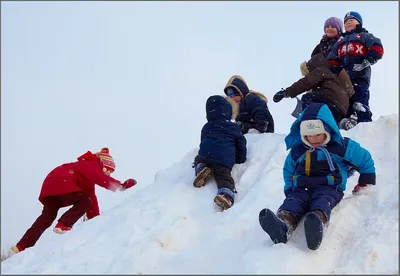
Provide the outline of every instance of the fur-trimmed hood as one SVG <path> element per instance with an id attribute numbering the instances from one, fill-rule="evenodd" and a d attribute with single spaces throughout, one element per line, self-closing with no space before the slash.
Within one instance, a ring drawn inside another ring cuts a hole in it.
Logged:
<path id="1" fill-rule="evenodd" d="M 227 89 L 230 87 L 232 87 L 236 89 L 240 94 L 242 98 L 247 97 L 245 96 L 249 93 L 249 89 L 244 79 L 239 75 L 233 75 L 228 81 L 224 89 L 224 92 L 227 96 Z"/>
<path id="2" fill-rule="evenodd" d="M 253 90 L 251 90 L 250 88 L 249 93 L 256 94 L 258 96 L 267 103 L 268 103 L 268 99 L 267 98 L 263 93 Z"/>
<path id="3" fill-rule="evenodd" d="M 225 96 L 225 99 L 231 104 L 232 108 L 232 119 L 235 120 L 239 112 L 239 105 L 231 98 L 227 96 Z"/>

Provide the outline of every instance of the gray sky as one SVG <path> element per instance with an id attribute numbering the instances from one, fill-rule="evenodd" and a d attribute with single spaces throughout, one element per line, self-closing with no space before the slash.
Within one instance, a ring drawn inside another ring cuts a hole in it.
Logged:
<path id="1" fill-rule="evenodd" d="M 65 162 L 73 161 L 87 150 L 97 151 L 104 145 L 109 146 L 118 166 L 114 176 L 121 180 L 132 176 L 144 185 L 151 183 L 156 172 L 171 165 L 199 144 L 201 126 L 205 123 L 205 101 L 210 95 L 219 94 L 232 74 L 241 74 L 252 89 L 263 92 L 270 100 L 269 107 L 275 121 L 276 133 L 287 133 L 293 119 L 290 115 L 296 100 L 286 99 L 277 105 L 271 101 L 274 93 L 290 85 L 301 77 L 299 64 L 308 58 L 322 36 L 324 20 L 331 16 L 343 18 L 346 12 L 354 10 L 362 14 L 365 28 L 381 39 L 385 50 L 385 56 L 372 68 L 371 95 L 370 105 L 376 121 L 381 115 L 398 113 L 398 3 L 394 2 L 124 2 L 8 2 L 1 1 L 1 195 L 2 245 L 15 243 L 41 212 L 42 206 L 37 200 L 43 179 L 51 169 Z M 109 193 L 101 191 L 100 208 L 104 209 Z"/>

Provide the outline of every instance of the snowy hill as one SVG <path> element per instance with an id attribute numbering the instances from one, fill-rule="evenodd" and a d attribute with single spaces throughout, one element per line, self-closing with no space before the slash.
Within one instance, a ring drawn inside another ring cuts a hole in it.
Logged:
<path id="1" fill-rule="evenodd" d="M 398 273 L 398 207 L 399 182 L 398 175 L 398 115 L 382 116 L 375 122 L 361 124 L 342 135 L 353 138 L 370 150 L 374 158 L 377 172 L 377 185 L 368 188 L 365 194 L 352 196 L 351 191 L 357 183 L 358 173 L 349 180 L 344 199 L 332 212 L 331 223 L 318 251 L 307 250 L 302 222 L 288 243 L 274 245 L 267 234 L 258 225 L 258 212 L 266 207 L 276 210 L 284 199 L 283 188 L 282 167 L 287 154 L 283 140 L 284 134 L 247 134 L 248 148 L 248 161 L 244 164 L 234 166 L 233 174 L 238 192 L 235 205 L 229 210 L 222 213 L 214 206 L 213 199 L 217 191 L 215 181 L 198 190 L 191 185 L 195 175 L 190 165 L 198 150 L 187 153 L 180 162 L 157 174 L 154 183 L 138 191 L 121 204 L 90 221 L 76 225 L 73 231 L 62 236 L 54 235 L 53 239 L 38 245 L 10 258 L 2 263 L 2 273 L 118 273 L 141 274 L 193 273 L 222 274 L 313 273 L 347 274 L 352 273 Z"/>

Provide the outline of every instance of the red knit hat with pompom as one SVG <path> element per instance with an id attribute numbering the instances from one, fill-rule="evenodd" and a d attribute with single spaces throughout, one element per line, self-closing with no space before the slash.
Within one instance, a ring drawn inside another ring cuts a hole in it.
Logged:
<path id="1" fill-rule="evenodd" d="M 95 154 L 100 158 L 101 162 L 102 160 L 103 167 L 104 167 L 112 171 L 115 171 L 115 163 L 113 159 L 109 153 L 109 149 L 105 147 L 100 150 L 101 151 Z"/>

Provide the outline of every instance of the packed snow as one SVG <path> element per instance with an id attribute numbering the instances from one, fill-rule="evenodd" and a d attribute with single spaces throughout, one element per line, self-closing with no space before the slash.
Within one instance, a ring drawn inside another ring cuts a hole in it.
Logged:
<path id="1" fill-rule="evenodd" d="M 349 179 L 344 198 L 332 212 L 330 224 L 319 249 L 313 252 L 307 248 L 302 221 L 287 244 L 274 244 L 258 224 L 258 212 L 264 208 L 277 209 L 284 200 L 282 167 L 287 154 L 284 142 L 285 134 L 246 134 L 248 145 L 248 160 L 243 164 L 234 166 L 232 173 L 238 191 L 234 207 L 222 213 L 213 202 L 217 189 L 214 180 L 201 188 L 193 188 L 194 172 L 191 164 L 199 148 L 194 148 L 183 157 L 181 161 L 156 174 L 154 183 L 148 184 L 144 188 L 134 187 L 137 191 L 119 205 L 102 213 L 102 215 L 86 222 L 76 224 L 72 231 L 63 235 L 51 233 L 51 237 L 41 241 L 36 245 L 2 262 L 1 272 L 9 274 L 24 273 L 69 274 L 73 273 L 138 274 L 175 274 L 179 273 L 218 274 L 324 273 L 335 274 L 354 274 L 359 273 L 398 274 L 399 245 L 398 234 L 399 193 L 398 164 L 398 114 L 381 116 L 376 122 L 360 124 L 343 135 L 354 139 L 369 150 L 374 158 L 377 174 L 377 184 L 366 189 L 363 194 L 353 196 L 351 191 L 357 183 L 358 173 Z"/>

